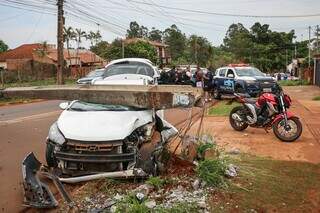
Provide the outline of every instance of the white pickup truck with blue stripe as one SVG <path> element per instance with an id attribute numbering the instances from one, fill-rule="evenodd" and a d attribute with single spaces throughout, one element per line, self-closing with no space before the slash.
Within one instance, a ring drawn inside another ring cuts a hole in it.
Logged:
<path id="1" fill-rule="evenodd" d="M 237 93 L 246 93 L 251 96 L 254 97 L 258 96 L 261 92 L 272 92 L 272 89 L 276 82 L 274 78 L 267 75 L 256 68 L 245 64 L 232 64 L 225 67 L 222 67 L 216 70 L 215 75 L 213 79 L 213 97 L 220 100 L 222 95 L 232 95 L 236 92 Z"/>

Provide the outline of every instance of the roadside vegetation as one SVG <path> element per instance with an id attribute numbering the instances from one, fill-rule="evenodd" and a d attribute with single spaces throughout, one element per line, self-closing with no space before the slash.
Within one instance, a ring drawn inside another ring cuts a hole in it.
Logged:
<path id="1" fill-rule="evenodd" d="M 229 101 L 225 100 L 219 102 L 213 106 L 208 110 L 208 115 L 213 116 L 228 116 L 231 110 L 235 107 L 241 105 L 239 104 L 240 103 L 234 102 L 231 104 L 229 104 Z"/>
<path id="2" fill-rule="evenodd" d="M 309 81 L 305 80 L 283 80 L 276 82 L 281 86 L 293 86 L 310 85 Z"/>
<path id="3" fill-rule="evenodd" d="M 317 96 L 312 99 L 315 101 L 320 101 L 320 96 Z"/>
<path id="4" fill-rule="evenodd" d="M 0 106 L 3 106 L 15 104 L 29 103 L 33 102 L 40 101 L 39 99 L 35 99 L 19 98 L 20 97 L 12 98 L 6 98 L 0 97 Z"/>
<path id="5" fill-rule="evenodd" d="M 320 206 L 320 183 L 319 179 L 320 169 L 320 165 L 303 162 L 285 161 L 273 160 L 269 158 L 264 158 L 243 154 L 229 159 L 240 168 L 239 176 L 235 178 L 228 188 L 213 193 L 209 205 L 221 212 L 235 212 L 233 211 L 243 212 L 255 210 L 254 212 L 313 212 L 319 210 Z"/>
<path id="6" fill-rule="evenodd" d="M 48 79 L 41 80 L 25 81 L 12 83 L 8 83 L 4 84 L 4 88 L 13 87 L 19 87 L 36 86 L 41 86 L 56 85 L 56 81 L 55 78 L 46 78 Z M 65 80 L 65 84 L 75 84 L 77 80 L 68 78 L 66 79 Z M 0 87 L 1 89 L 1 84 Z"/>

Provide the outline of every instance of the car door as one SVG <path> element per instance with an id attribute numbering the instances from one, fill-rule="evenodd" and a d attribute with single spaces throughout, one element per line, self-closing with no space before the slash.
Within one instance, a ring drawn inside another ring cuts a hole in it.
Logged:
<path id="1" fill-rule="evenodd" d="M 224 83 L 223 81 L 224 86 L 224 90 L 226 94 L 233 94 L 234 92 L 235 77 L 235 73 L 234 70 L 229 68 L 230 69 L 227 69 L 225 76 Z"/>
<path id="2" fill-rule="evenodd" d="M 218 90 L 220 93 L 224 93 L 225 92 L 224 89 L 224 85 L 223 87 L 224 83 L 226 71 L 226 68 L 222 68 L 217 71 L 217 75 L 215 77 L 215 85 Z"/>

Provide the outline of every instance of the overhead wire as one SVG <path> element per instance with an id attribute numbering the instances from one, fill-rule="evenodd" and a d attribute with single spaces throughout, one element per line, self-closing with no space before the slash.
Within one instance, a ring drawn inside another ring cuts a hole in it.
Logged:
<path id="1" fill-rule="evenodd" d="M 320 17 L 320 13 L 310 14 L 305 14 L 285 15 L 261 15 L 243 14 L 223 13 L 221 13 L 206 11 L 191 9 L 174 7 L 156 4 L 154 4 L 158 7 L 159 7 L 171 10 L 183 11 L 193 13 L 204 14 L 208 15 L 221 16 L 235 17 L 250 18 L 299 18 L 316 17 Z M 153 5 L 151 3 L 138 1 L 136 0 L 131 0 L 131 2 L 134 2 L 138 4 L 151 5 Z"/>

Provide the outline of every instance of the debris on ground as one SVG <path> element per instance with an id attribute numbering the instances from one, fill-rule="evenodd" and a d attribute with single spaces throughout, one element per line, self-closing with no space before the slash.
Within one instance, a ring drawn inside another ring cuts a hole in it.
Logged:
<path id="1" fill-rule="evenodd" d="M 228 154 L 237 155 L 241 153 L 240 149 L 235 147 L 234 147 L 227 152 Z"/>
<path id="2" fill-rule="evenodd" d="M 230 177 L 230 178 L 238 176 L 238 172 L 239 168 L 236 166 L 232 164 L 229 164 L 226 169 L 225 171 L 225 175 L 228 177 Z"/>
<path id="3" fill-rule="evenodd" d="M 146 180 L 139 183 L 127 181 L 127 182 L 111 180 L 110 179 L 102 180 L 95 185 L 89 194 L 79 196 L 75 201 L 79 209 L 89 212 L 145 212 L 210 212 L 209 200 L 212 194 L 220 187 L 227 185 L 227 177 L 237 177 L 238 167 L 232 164 L 228 164 L 223 154 L 214 159 L 208 159 L 191 162 L 172 154 L 168 162 L 166 170 L 161 176 L 150 177 Z M 203 137 L 199 140 L 201 145 L 206 145 L 202 151 L 210 150 L 217 153 L 217 148 L 212 138 L 207 136 Z M 208 146 L 209 143 L 213 146 Z"/>

